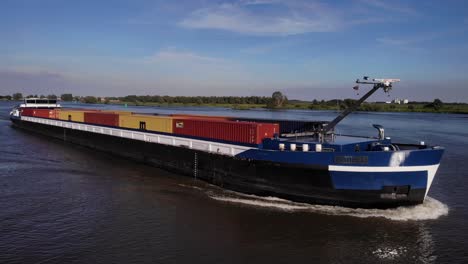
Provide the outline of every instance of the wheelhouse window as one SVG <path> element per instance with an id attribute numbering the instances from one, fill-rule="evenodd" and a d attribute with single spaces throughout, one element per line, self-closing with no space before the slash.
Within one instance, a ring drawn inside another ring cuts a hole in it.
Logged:
<path id="1" fill-rule="evenodd" d="M 57 104 L 57 100 L 55 99 L 27 99 L 25 100 L 26 104 Z"/>

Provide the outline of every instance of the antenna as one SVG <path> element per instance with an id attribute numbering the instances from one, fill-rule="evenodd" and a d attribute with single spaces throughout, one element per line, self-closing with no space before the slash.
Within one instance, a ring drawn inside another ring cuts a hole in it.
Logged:
<path id="1" fill-rule="evenodd" d="M 370 81 L 368 76 L 364 76 L 362 81 L 359 79 L 356 80 L 356 83 L 359 84 L 373 84 L 375 89 L 375 86 L 379 86 L 376 88 L 383 88 L 384 92 L 387 93 L 392 89 L 392 84 L 396 82 L 400 82 L 400 79 L 371 79 Z"/>

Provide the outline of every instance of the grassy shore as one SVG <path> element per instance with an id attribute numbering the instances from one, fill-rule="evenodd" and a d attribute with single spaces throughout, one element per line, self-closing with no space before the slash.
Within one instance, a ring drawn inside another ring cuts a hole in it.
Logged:
<path id="1" fill-rule="evenodd" d="M 263 104 L 226 104 L 204 103 L 200 104 L 194 103 L 165 103 L 145 102 L 121 102 L 117 103 L 112 103 L 115 104 L 119 105 L 138 106 L 142 106 L 165 107 L 219 107 L 235 109 L 240 110 L 246 110 L 258 108 L 265 108 L 267 107 Z"/>
<path id="2" fill-rule="evenodd" d="M 359 111 L 378 112 L 414 112 L 437 113 L 445 113 L 468 114 L 468 104 L 461 104 L 445 103 L 437 110 L 431 107 L 427 107 L 425 103 L 396 104 L 376 103 L 365 103 L 360 107 Z M 264 104 L 211 104 L 202 103 L 204 104 L 190 103 L 174 103 L 132 102 L 119 102 L 118 105 L 139 106 L 143 106 L 166 107 L 170 106 L 175 107 L 189 107 L 193 106 L 200 107 L 221 107 L 239 110 L 244 110 L 260 108 L 267 108 Z M 297 102 L 288 104 L 280 109 L 317 110 L 342 110 L 345 108 L 343 107 L 338 108 L 338 105 L 314 104 L 308 102 Z"/>

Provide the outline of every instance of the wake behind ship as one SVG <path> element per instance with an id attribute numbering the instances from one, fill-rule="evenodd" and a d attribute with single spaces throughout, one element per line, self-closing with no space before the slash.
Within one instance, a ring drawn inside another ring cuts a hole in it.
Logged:
<path id="1" fill-rule="evenodd" d="M 358 83 L 373 84 L 373 88 L 352 107 L 346 110 L 331 122 L 316 121 L 274 120 L 216 116 L 174 115 L 154 115 L 133 113 L 122 111 L 107 111 L 61 108 L 55 100 L 29 98 L 11 111 L 10 118 L 14 126 L 72 143 L 107 152 L 209 182 L 227 189 L 250 194 L 279 197 L 301 202 L 368 208 L 385 208 L 422 203 L 427 196 L 444 151 L 441 147 L 422 144 L 407 144 L 393 143 L 390 137 L 385 137 L 383 126 L 373 125 L 380 132 L 376 138 L 339 135 L 334 132 L 334 127 L 373 93 L 381 88 L 387 92 L 396 80 L 390 79 L 366 79 Z"/>

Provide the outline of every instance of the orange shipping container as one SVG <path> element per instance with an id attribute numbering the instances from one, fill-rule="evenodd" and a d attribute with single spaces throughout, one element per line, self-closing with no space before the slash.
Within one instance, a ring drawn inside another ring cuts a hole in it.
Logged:
<path id="1" fill-rule="evenodd" d="M 58 119 L 66 121 L 80 122 L 84 122 L 84 111 L 82 110 L 77 110 L 61 109 L 58 113 Z"/>
<path id="2" fill-rule="evenodd" d="M 120 127 L 136 129 L 153 131 L 169 133 L 172 133 L 173 128 L 172 121 L 172 117 L 166 116 L 142 115 L 120 115 L 119 119 L 119 123 Z"/>
<path id="3" fill-rule="evenodd" d="M 115 110 L 102 110 L 103 113 L 112 113 L 122 115 L 132 115 L 133 113 L 129 111 Z"/>

